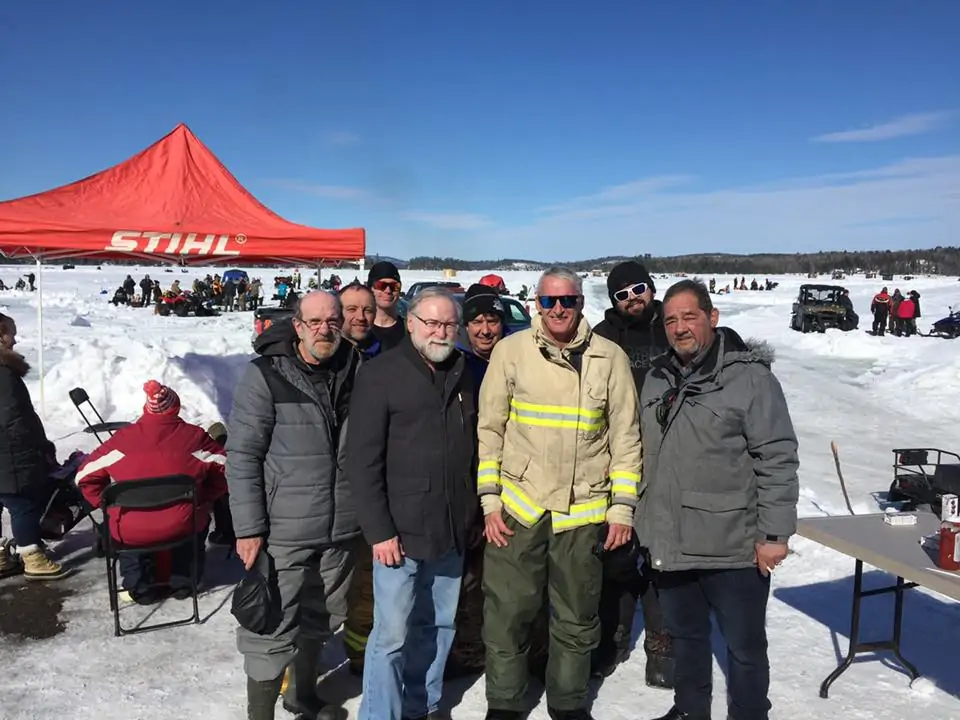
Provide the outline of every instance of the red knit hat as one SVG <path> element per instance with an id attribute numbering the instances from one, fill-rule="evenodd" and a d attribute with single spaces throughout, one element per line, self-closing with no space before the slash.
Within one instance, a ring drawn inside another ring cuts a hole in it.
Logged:
<path id="1" fill-rule="evenodd" d="M 144 384 L 143 389 L 147 396 L 147 400 L 144 406 L 144 412 L 152 414 L 177 414 L 180 409 L 180 399 L 176 392 L 167 386 L 163 385 L 156 380 L 150 380 Z"/>

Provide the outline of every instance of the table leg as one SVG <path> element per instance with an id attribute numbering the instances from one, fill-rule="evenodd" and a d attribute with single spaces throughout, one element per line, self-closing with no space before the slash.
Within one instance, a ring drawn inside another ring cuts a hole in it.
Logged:
<path id="1" fill-rule="evenodd" d="M 895 587 L 895 600 L 894 619 L 893 638 L 890 650 L 896 658 L 907 671 L 912 681 L 918 679 L 920 674 L 914 665 L 905 659 L 901 652 L 900 646 L 902 625 L 904 594 L 905 590 L 917 586 L 913 583 L 907 584 L 902 577 L 897 577 L 897 583 Z"/>
<path id="2" fill-rule="evenodd" d="M 829 689 L 832 684 L 852 663 L 857 653 L 859 631 L 860 609 L 862 597 L 862 574 L 863 564 L 861 560 L 856 559 L 852 609 L 848 653 L 839 666 L 827 676 L 821 684 L 819 694 L 821 698 L 828 698 Z M 897 595 L 902 598 L 902 594 Z"/>
<path id="3" fill-rule="evenodd" d="M 883 650 L 889 650 L 908 673 L 912 681 L 919 677 L 919 673 L 915 666 L 904 658 L 900 648 L 904 595 L 906 590 L 917 587 L 917 583 L 907 582 L 901 577 L 897 577 L 896 585 L 864 591 L 862 587 L 863 561 L 856 559 L 849 645 L 847 655 L 837 668 L 827 676 L 821 684 L 819 694 L 821 698 L 827 698 L 830 686 L 852 663 L 858 654 L 877 652 Z M 895 597 L 892 640 L 885 641 L 859 642 L 859 629 L 861 602 L 863 598 L 893 592 Z"/>

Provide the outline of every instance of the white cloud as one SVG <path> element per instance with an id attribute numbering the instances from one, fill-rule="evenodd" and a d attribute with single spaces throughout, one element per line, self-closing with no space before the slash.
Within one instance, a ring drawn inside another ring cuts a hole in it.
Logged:
<path id="1" fill-rule="evenodd" d="M 954 111 L 938 111 L 904 115 L 884 123 L 876 124 L 861 128 L 823 134 L 813 138 L 812 142 L 873 142 L 908 136 L 923 134 L 938 129 L 954 116 Z"/>
<path id="2" fill-rule="evenodd" d="M 410 221 L 429 225 L 441 230 L 460 231 L 474 231 L 491 227 L 493 223 L 487 218 L 481 215 L 472 213 L 407 211 L 402 214 L 403 218 Z"/>
<path id="3" fill-rule="evenodd" d="M 734 187 L 703 192 L 666 188 L 637 195 L 601 191 L 594 195 L 556 205 L 560 209 L 524 227 L 493 229 L 486 237 L 487 243 L 472 254 L 485 257 L 501 256 L 509 249 L 509 256 L 545 259 L 573 259 L 615 254 L 673 255 L 700 252 L 801 252 L 832 248 L 856 249 L 955 245 L 960 234 L 960 155 L 913 159 L 853 172 L 794 178 L 762 185 Z"/>
<path id="4" fill-rule="evenodd" d="M 360 140 L 360 136 L 355 133 L 347 131 L 334 131 L 327 134 L 326 141 L 330 144 L 335 146 L 344 147 L 353 146 L 359 144 Z"/>

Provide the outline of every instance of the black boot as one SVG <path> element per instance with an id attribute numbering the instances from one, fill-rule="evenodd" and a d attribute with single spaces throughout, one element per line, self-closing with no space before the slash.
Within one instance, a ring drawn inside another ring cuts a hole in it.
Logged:
<path id="1" fill-rule="evenodd" d="M 320 698 L 317 693 L 318 666 L 323 643 L 316 641 L 302 641 L 291 667 L 291 672 L 283 703 L 284 709 L 305 720 L 332 720 L 338 716 L 338 711 Z"/>
<path id="2" fill-rule="evenodd" d="M 594 720 L 588 709 L 583 708 L 571 710 L 560 710 L 548 707 L 548 714 L 551 720 Z"/>
<path id="3" fill-rule="evenodd" d="M 274 720 L 276 705 L 283 679 L 283 674 L 273 680 L 257 681 L 247 677 L 247 720 Z"/>
<path id="4" fill-rule="evenodd" d="M 672 655 L 672 644 L 669 635 L 664 632 L 652 633 L 648 632 L 644 642 L 646 654 L 645 681 L 648 686 L 663 689 L 673 689 L 674 682 L 674 661 Z"/>
<path id="5" fill-rule="evenodd" d="M 655 720 L 711 720 L 710 714 L 693 716 L 686 713 L 681 712 L 674 706 L 664 715 L 654 719 Z"/>
<path id="6" fill-rule="evenodd" d="M 522 711 L 499 709 L 488 709 L 484 720 L 521 720 L 525 717 L 526 713 Z"/>

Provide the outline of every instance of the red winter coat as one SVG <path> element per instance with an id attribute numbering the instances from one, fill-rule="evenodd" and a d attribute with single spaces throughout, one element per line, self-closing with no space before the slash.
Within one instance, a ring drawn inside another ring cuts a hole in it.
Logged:
<path id="1" fill-rule="evenodd" d="M 903 320 L 908 320 L 913 318 L 915 313 L 915 306 L 914 301 L 908 298 L 906 298 L 900 302 L 897 309 L 897 317 Z"/>
<path id="2" fill-rule="evenodd" d="M 212 502 L 227 492 L 225 476 L 225 452 L 223 446 L 212 439 L 202 428 L 185 422 L 174 414 L 152 414 L 146 413 L 135 423 L 121 429 L 85 459 L 76 476 L 77 483 L 86 500 L 96 507 L 100 506 L 102 493 L 110 483 L 133 481 L 160 476 L 184 474 L 195 478 L 200 506 L 196 518 L 197 530 L 205 528 L 209 522 Z M 111 535 L 122 543 L 145 544 L 169 542 L 187 536 L 191 526 L 191 509 L 189 504 L 181 503 L 161 510 L 147 511 L 113 509 L 110 514 Z"/>

